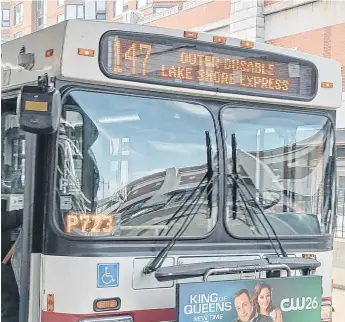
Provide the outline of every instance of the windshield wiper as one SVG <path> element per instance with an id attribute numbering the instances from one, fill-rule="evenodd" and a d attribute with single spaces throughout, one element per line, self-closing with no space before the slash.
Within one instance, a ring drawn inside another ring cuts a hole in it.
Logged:
<path id="1" fill-rule="evenodd" d="M 198 194 L 195 194 L 198 190 L 207 177 L 206 173 L 203 179 L 194 190 L 190 196 L 185 200 L 170 219 L 170 223 L 174 219 L 176 219 L 174 223 L 167 232 L 166 235 L 171 231 L 178 220 L 184 217 L 187 217 L 179 229 L 170 241 L 159 253 L 153 260 L 151 263 L 144 267 L 143 274 L 149 274 L 157 270 L 163 263 L 168 253 L 182 234 L 186 231 L 190 224 L 193 220 L 201 207 L 202 203 L 199 203 L 200 200 L 210 183 L 208 183 L 202 188 Z M 178 217 L 178 215 L 185 205 L 191 199 L 194 194 L 195 196 L 195 197 L 187 207 L 182 212 Z M 199 204 L 198 209 L 194 210 L 198 204 Z M 190 214 L 186 215 L 187 211 Z M 189 215 L 193 213 L 193 216 Z"/>
<path id="2" fill-rule="evenodd" d="M 235 179 L 238 174 L 237 169 L 236 140 L 234 132 L 231 136 L 232 148 L 232 176 L 233 180 L 232 191 L 232 216 L 235 221 L 237 214 L 237 192 L 238 184 L 236 179 Z M 246 203 L 245 206 L 247 207 Z"/>
<path id="3" fill-rule="evenodd" d="M 212 178 L 214 173 L 213 169 L 212 148 L 211 140 L 210 136 L 209 131 L 205 131 L 206 143 L 207 163 L 207 176 L 208 184 L 209 184 L 207 189 L 208 203 L 209 209 L 212 209 L 212 194 L 211 192 L 213 188 Z M 211 217 L 211 210 L 210 212 L 210 219 Z"/>
<path id="4" fill-rule="evenodd" d="M 214 173 L 213 168 L 212 147 L 210 135 L 209 131 L 205 131 L 206 147 L 207 167 L 207 171 L 206 176 L 208 184 L 207 191 L 207 195 L 208 205 L 211 210 L 212 207 L 212 195 L 211 191 L 213 190 L 213 186 L 212 179 Z M 167 206 L 177 193 L 181 193 L 181 189 L 180 189 L 173 192 L 169 198 L 163 203 L 157 204 L 153 204 L 146 206 L 141 207 L 140 211 L 147 207 L 147 211 L 142 212 L 144 216 L 154 211 L 158 210 L 163 209 Z M 127 209 L 122 216 L 123 217 L 131 215 L 137 211 L 128 209 Z M 174 220 L 177 214 L 176 213 L 168 220 L 167 224 L 170 224 L 171 221 Z M 193 194 L 194 190 L 190 193 Z M 202 180 L 202 181 L 206 178 L 203 178 Z M 185 188 L 185 192 L 187 191 Z M 160 234 L 161 235 L 162 231 Z"/>
<path id="5" fill-rule="evenodd" d="M 212 198 L 210 202 L 209 196 L 212 192 L 214 176 L 212 165 L 210 163 L 212 158 L 208 154 L 207 159 L 207 167 L 208 171 L 200 182 L 197 186 L 181 205 L 167 223 L 168 224 L 175 219 L 175 221 L 166 234 L 167 235 L 173 228 L 180 218 L 186 217 L 184 222 L 170 241 L 159 253 L 152 261 L 152 262 L 144 267 L 143 272 L 145 274 L 149 274 L 156 271 L 157 269 L 161 267 L 163 263 L 169 252 L 179 238 L 187 229 L 195 217 L 203 203 L 198 203 L 206 190 L 207 194 L 209 209 L 209 211 L 212 212 Z M 205 180 L 207 178 L 207 184 L 201 188 L 200 192 L 196 194 L 195 198 L 178 217 L 179 213 L 183 208 L 186 204 L 199 189 Z M 206 138 L 206 142 L 207 154 L 211 153 L 211 142 L 208 130 L 205 132 Z M 187 217 L 186 215 L 187 211 L 192 208 Z M 195 210 L 195 207 L 199 204 L 199 208 Z M 210 175 L 209 171 L 212 171 L 212 174 Z M 191 216 L 189 215 L 193 213 L 195 213 Z M 195 202 L 193 205 L 193 201 Z"/>
<path id="6" fill-rule="evenodd" d="M 233 164 L 231 177 L 233 182 L 232 188 L 233 198 L 233 204 L 232 208 L 233 212 L 233 217 L 235 219 L 237 215 L 233 211 L 237 211 L 237 189 L 239 189 L 241 193 L 241 197 L 244 203 L 248 203 L 248 198 L 246 198 L 244 192 L 238 183 L 240 182 L 243 186 L 252 200 L 255 206 L 263 217 L 271 229 L 276 240 L 279 246 L 282 256 L 287 258 L 287 254 L 273 226 L 270 222 L 264 210 L 253 195 L 246 183 L 240 174 L 238 174 L 237 167 L 237 150 L 236 135 L 233 133 L 231 136 L 232 160 L 232 164 Z M 261 220 L 258 215 L 257 218 L 264 230 L 271 243 L 273 248 L 280 258 L 280 255 L 276 248 L 272 239 L 265 225 Z M 233 205 L 235 200 L 235 206 Z M 247 207 L 247 211 L 249 210 Z"/>

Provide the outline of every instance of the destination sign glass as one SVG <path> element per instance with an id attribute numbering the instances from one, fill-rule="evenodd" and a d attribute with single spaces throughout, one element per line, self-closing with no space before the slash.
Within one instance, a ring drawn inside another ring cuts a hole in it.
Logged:
<path id="1" fill-rule="evenodd" d="M 117 32 L 111 32 L 102 37 L 100 51 L 100 63 L 102 71 L 110 78 L 123 79 L 134 81 L 222 92 L 300 100 L 310 100 L 314 97 L 316 90 L 317 73 L 314 65 L 306 61 L 280 55 L 248 49 L 235 48 L 224 45 L 210 44 L 194 40 L 141 34 L 129 35 Z"/>

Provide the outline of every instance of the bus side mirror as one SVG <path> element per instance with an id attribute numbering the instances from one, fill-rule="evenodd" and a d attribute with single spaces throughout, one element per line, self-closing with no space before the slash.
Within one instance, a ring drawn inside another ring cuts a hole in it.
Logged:
<path id="1" fill-rule="evenodd" d="M 20 128 L 24 131 L 36 134 L 50 134 L 56 132 L 58 129 L 61 115 L 62 105 L 60 92 L 54 88 L 48 87 L 44 90 L 37 86 L 24 86 L 22 89 L 17 102 L 17 110 L 19 110 L 19 118 Z"/>

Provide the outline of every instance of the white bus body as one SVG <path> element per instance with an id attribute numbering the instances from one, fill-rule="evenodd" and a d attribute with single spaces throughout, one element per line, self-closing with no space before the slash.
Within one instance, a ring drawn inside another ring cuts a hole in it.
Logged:
<path id="1" fill-rule="evenodd" d="M 316 66 L 318 72 L 317 79 L 318 88 L 315 97 L 309 101 L 298 101 L 218 92 L 218 91 L 193 89 L 112 79 L 103 74 L 99 65 L 100 38 L 109 30 L 134 32 L 138 31 L 149 34 L 184 38 L 184 31 L 125 24 L 73 20 L 64 22 L 40 31 L 6 43 L 2 45 L 2 91 L 3 99 L 14 96 L 23 84 L 36 84 L 38 77 L 45 73 L 58 80 L 81 84 L 97 84 L 109 87 L 133 89 L 155 93 L 159 92 L 226 101 L 240 101 L 280 105 L 287 107 L 297 107 L 314 109 L 335 110 L 341 106 L 342 91 L 340 63 L 320 57 L 306 54 L 261 43 L 255 43 L 253 49 L 286 55 L 311 62 Z M 30 312 L 31 318 L 30 322 L 41 322 L 85 321 L 89 318 L 95 318 L 89 321 L 103 321 L 102 316 L 108 316 L 107 312 L 95 313 L 93 305 L 95 299 L 117 297 L 121 298 L 121 309 L 105 321 L 124 321 L 144 322 L 173 321 L 175 316 L 175 284 L 187 281 L 158 282 L 153 275 L 142 275 L 143 266 L 152 260 L 153 256 L 140 256 L 74 257 L 33 254 L 31 267 L 35 270 L 32 276 Z M 176 254 L 170 255 L 165 260 L 164 265 L 182 264 L 196 262 L 263 258 L 267 253 L 232 254 L 228 252 L 204 256 L 201 249 L 189 254 L 180 255 Z M 96 266 L 101 263 L 119 263 L 119 282 L 117 288 L 97 288 Z M 326 300 L 332 296 L 332 251 L 314 253 L 321 266 L 315 273 L 323 276 L 323 295 Z M 24 45 L 26 54 L 34 53 L 34 65 L 28 70 L 18 65 L 18 56 Z M 197 41 L 212 43 L 213 35 L 199 32 Z M 240 48 L 241 40 L 227 37 L 227 45 Z M 78 48 L 94 51 L 94 55 L 88 56 L 78 55 Z M 288 251 L 288 256 L 299 257 L 308 255 L 297 251 Z M 54 305 L 52 310 L 48 300 L 49 295 L 54 295 Z M 247 157 L 248 167 L 256 160 Z M 321 85 L 326 82 L 333 85 L 326 88 Z M 300 276 L 300 271 L 293 271 L 293 275 Z M 220 280 L 219 276 L 211 280 Z M 201 281 L 201 278 L 196 278 L 195 281 Z M 39 298 L 35 292 L 40 292 Z M 240 278 L 236 275 L 231 278 Z M 115 320 L 122 317 L 124 320 Z"/>

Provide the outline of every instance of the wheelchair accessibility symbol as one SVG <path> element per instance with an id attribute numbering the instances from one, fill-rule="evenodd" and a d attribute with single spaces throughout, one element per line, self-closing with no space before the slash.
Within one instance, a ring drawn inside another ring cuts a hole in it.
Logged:
<path id="1" fill-rule="evenodd" d="M 112 287 L 118 287 L 119 267 L 118 263 L 114 263 L 116 264 L 98 264 L 97 267 L 97 287 L 99 288 Z"/>

